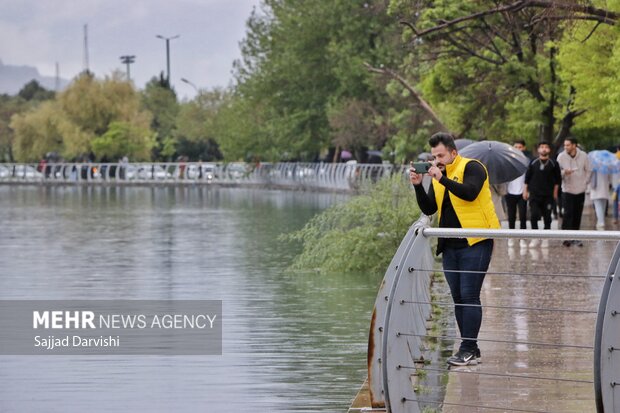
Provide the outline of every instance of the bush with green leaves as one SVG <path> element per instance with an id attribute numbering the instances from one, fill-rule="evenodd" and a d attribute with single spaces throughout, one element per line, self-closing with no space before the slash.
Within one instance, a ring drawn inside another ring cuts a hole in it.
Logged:
<path id="1" fill-rule="evenodd" d="M 300 241 L 303 245 L 303 250 L 296 258 L 291 267 L 296 270 L 314 270 L 322 272 L 338 272 L 342 273 L 361 272 L 383 273 L 411 224 L 419 217 L 420 213 L 413 190 L 408 182 L 401 174 L 384 179 L 366 189 L 360 195 L 353 197 L 347 202 L 333 206 L 314 217 L 300 230 L 282 237 L 286 241 Z"/>

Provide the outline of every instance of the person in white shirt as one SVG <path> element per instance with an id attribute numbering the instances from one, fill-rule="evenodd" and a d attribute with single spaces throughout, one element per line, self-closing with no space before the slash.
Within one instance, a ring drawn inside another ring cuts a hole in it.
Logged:
<path id="1" fill-rule="evenodd" d="M 561 169 L 562 183 L 562 202 L 564 214 L 562 224 L 562 230 L 579 230 L 584 205 L 586 188 L 591 176 L 591 169 L 589 160 L 587 154 L 577 147 L 578 142 L 576 138 L 571 137 L 564 140 L 564 151 L 558 155 L 557 161 Z M 582 242 L 578 240 L 564 240 L 563 245 L 568 247 L 572 245 L 584 246 Z"/>
<path id="2" fill-rule="evenodd" d="M 509 229 L 515 229 L 517 213 L 518 212 L 520 224 L 520 229 L 527 229 L 527 219 L 526 215 L 527 211 L 527 204 L 523 197 L 525 173 L 507 184 L 505 199 L 507 210 Z M 526 149 L 525 140 L 516 140 L 513 145 L 514 148 L 524 153 Z M 520 239 L 520 247 L 523 248 L 527 247 L 527 243 L 524 239 Z M 511 238 L 508 241 L 508 247 L 514 246 L 515 239 Z"/>

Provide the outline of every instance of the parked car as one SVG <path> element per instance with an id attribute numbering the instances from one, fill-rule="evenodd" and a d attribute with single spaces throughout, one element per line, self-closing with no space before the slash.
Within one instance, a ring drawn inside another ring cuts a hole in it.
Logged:
<path id="1" fill-rule="evenodd" d="M 36 170 L 33 166 L 27 165 L 15 165 L 13 171 L 12 169 L 11 174 L 14 178 L 29 179 L 42 179 L 44 175 L 40 172 Z"/>
<path id="2" fill-rule="evenodd" d="M 235 162 L 227 165 L 225 170 L 227 178 L 237 180 L 239 180 L 247 176 L 249 172 L 246 164 L 241 162 Z"/>
<path id="3" fill-rule="evenodd" d="M 9 177 L 10 176 L 10 172 L 8 168 L 2 165 L 0 165 L 0 179 L 5 179 Z"/>
<path id="4" fill-rule="evenodd" d="M 186 171 L 186 175 L 187 179 L 194 179 L 212 181 L 216 176 L 216 165 L 211 163 L 204 163 L 202 164 L 191 164 L 187 166 Z"/>
<path id="5" fill-rule="evenodd" d="M 125 179 L 130 180 L 136 179 L 143 180 L 160 180 L 170 178 L 171 174 L 166 171 L 162 166 L 158 165 L 127 165 L 125 168 Z"/>
<path id="6" fill-rule="evenodd" d="M 162 166 L 158 165 L 142 165 L 137 168 L 136 174 L 138 179 L 154 180 L 159 180 L 169 178 L 171 177 L 171 174 L 167 172 Z"/>

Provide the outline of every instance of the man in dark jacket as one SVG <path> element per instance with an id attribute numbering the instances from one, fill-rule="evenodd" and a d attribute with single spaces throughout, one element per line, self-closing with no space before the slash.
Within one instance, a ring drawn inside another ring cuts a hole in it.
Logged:
<path id="1" fill-rule="evenodd" d="M 531 220 L 531 229 L 538 229 L 538 221 L 542 216 L 544 224 L 544 229 L 550 229 L 552 219 L 551 215 L 553 209 L 554 201 L 557 202 L 559 186 L 561 182 L 561 174 L 559 166 L 557 162 L 550 158 L 551 147 L 548 142 L 543 141 L 538 144 L 537 150 L 539 157 L 531 162 L 526 172 L 523 196 L 524 200 L 529 201 Z M 531 247 L 538 247 L 540 239 L 532 239 L 529 245 Z M 541 246 L 544 248 L 548 247 L 548 240 L 544 239 Z"/>
<path id="2" fill-rule="evenodd" d="M 413 167 L 410 171 L 410 181 L 414 186 L 417 200 L 422 212 L 427 215 L 439 214 L 439 226 L 445 228 L 472 228 L 495 229 L 500 227 L 492 200 L 488 174 L 485 167 L 478 161 L 461 157 L 458 153 L 452 135 L 445 133 L 436 133 L 429 140 L 434 163 L 427 172 L 433 179 L 427 194 L 422 185 L 423 174 L 416 172 Z M 476 365 L 480 359 L 480 352 L 477 341 L 482 319 L 480 293 L 491 258 L 494 240 L 481 238 L 440 238 L 438 241 L 437 254 L 443 253 L 442 264 L 455 306 L 455 315 L 462 340 L 458 352 L 448 359 L 448 363 L 455 366 Z"/>

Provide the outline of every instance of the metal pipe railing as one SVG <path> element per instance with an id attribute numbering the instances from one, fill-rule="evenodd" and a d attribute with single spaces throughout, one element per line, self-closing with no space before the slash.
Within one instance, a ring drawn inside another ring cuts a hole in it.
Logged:
<path id="1" fill-rule="evenodd" d="M 275 185 L 294 188 L 323 189 L 348 191 L 360 189 L 365 185 L 395 173 L 401 173 L 405 180 L 405 166 L 394 166 L 387 164 L 341 164 L 313 163 L 262 163 L 257 165 L 241 163 L 164 162 L 160 163 L 87 163 L 48 163 L 40 165 L 30 164 L 0 164 L 0 183 L 30 183 L 34 182 L 51 183 L 118 184 L 149 184 L 154 183 L 187 184 L 210 183 L 230 185 Z"/>
<path id="2" fill-rule="evenodd" d="M 412 225 L 404 238 L 387 270 L 376 300 L 371 323 L 368 360 L 369 386 L 372 407 L 391 412 L 420 413 L 424 406 L 437 405 L 455 406 L 465 410 L 472 408 L 494 410 L 550 413 L 546 410 L 528 409 L 526 404 L 517 408 L 504 405 L 462 403 L 431 400 L 413 387 L 411 378 L 424 372 L 452 372 L 451 370 L 428 366 L 425 341 L 468 339 L 450 334 L 429 333 L 427 324 L 431 307 L 454 307 L 453 303 L 430 298 L 430 274 L 444 271 L 433 266 L 430 239 L 434 237 L 455 238 L 482 238 L 577 239 L 587 241 L 613 241 L 617 244 L 612 256 L 607 258 L 608 266 L 605 274 L 564 274 L 552 271 L 534 272 L 488 270 L 487 275 L 512 275 L 507 279 L 517 283 L 520 276 L 542 276 L 553 277 L 552 281 L 590 279 L 605 282 L 597 309 L 572 308 L 568 299 L 561 299 L 563 306 L 528 305 L 518 298 L 514 306 L 504 302 L 477 305 L 457 304 L 464 306 L 476 306 L 492 311 L 516 311 L 529 314 L 537 314 L 536 319 L 555 322 L 553 317 L 562 317 L 569 323 L 570 317 L 588 318 L 586 323 L 594 329 L 585 335 L 594 338 L 593 343 L 562 342 L 562 337 L 544 336 L 541 341 L 526 334 L 512 338 L 501 336 L 509 331 L 483 333 L 477 340 L 484 343 L 494 343 L 498 346 L 512 346 L 534 352 L 565 349 L 593 353 L 594 363 L 591 379 L 577 376 L 569 371 L 566 378 L 558 371 L 554 371 L 554 376 L 545 375 L 538 371 L 534 374 L 517 374 L 504 371 L 470 371 L 469 375 L 507 378 L 513 386 L 520 380 L 554 381 L 576 385 L 594 385 L 595 392 L 592 402 L 599 412 L 620 412 L 620 397 L 614 396 L 620 385 L 620 282 L 615 275 L 620 269 L 620 231 L 511 230 L 505 229 L 494 230 L 429 227 L 430 218 L 424 217 Z M 503 400 L 499 393 L 496 400 Z"/>
<path id="3" fill-rule="evenodd" d="M 440 237 L 463 238 L 474 237 L 500 239 L 513 238 L 536 239 L 558 239 L 601 240 L 620 241 L 620 231 L 602 231 L 580 230 L 527 230 L 505 229 L 473 229 L 451 228 L 423 228 L 421 234 L 427 237 Z"/>

